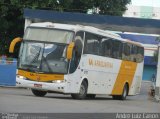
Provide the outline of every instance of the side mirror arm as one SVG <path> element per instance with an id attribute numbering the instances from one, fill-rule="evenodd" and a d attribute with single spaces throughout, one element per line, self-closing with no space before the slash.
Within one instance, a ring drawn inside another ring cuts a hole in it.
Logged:
<path id="1" fill-rule="evenodd" d="M 13 39 L 10 45 L 9 49 L 9 53 L 13 53 L 14 51 L 15 46 L 17 43 L 22 41 L 22 38 L 18 37 L 14 39 Z"/>

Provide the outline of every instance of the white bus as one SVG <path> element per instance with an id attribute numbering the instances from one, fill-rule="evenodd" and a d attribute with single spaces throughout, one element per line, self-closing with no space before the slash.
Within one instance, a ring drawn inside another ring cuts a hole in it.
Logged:
<path id="1" fill-rule="evenodd" d="M 30 88 L 35 96 L 45 96 L 47 93 L 54 92 L 66 94 L 70 94 L 75 99 L 95 98 L 96 94 L 104 94 L 111 95 L 114 99 L 118 99 L 125 100 L 127 95 L 134 95 L 140 92 L 141 83 L 143 70 L 144 48 L 138 43 L 123 39 L 116 34 L 114 34 L 89 26 L 62 24 L 61 24 L 47 22 L 43 23 L 33 23 L 26 28 L 23 39 L 21 38 L 15 38 L 12 42 L 10 46 L 10 52 L 14 52 L 14 47 L 17 42 L 21 41 L 21 45 L 18 62 L 18 71 L 16 79 L 17 86 Z"/>

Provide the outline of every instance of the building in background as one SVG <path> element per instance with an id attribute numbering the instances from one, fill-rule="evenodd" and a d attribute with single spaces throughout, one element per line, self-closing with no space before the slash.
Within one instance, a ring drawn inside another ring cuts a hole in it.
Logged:
<path id="1" fill-rule="evenodd" d="M 143 44 L 145 50 L 144 53 L 145 56 L 144 61 L 143 79 L 144 80 L 148 80 L 148 81 L 152 80 L 152 76 L 156 74 L 157 64 L 157 63 L 154 58 L 154 53 L 157 49 L 157 46 L 158 42 L 156 41 L 157 37 L 157 35 L 149 35 L 145 34 L 129 33 L 119 33 L 119 34 L 122 38 L 131 40 L 137 42 L 139 42 Z"/>
<path id="2" fill-rule="evenodd" d="M 140 6 L 128 5 L 127 7 L 128 11 L 127 9 L 126 11 L 123 15 L 123 17 L 132 17 L 139 18 L 154 19 L 160 19 L 160 7 L 156 7 L 146 6 Z"/>
<path id="3" fill-rule="evenodd" d="M 144 65 L 143 80 L 151 80 L 153 74 L 157 73 L 156 72 L 157 67 L 155 66 L 157 65 L 155 61 L 153 59 L 154 53 L 157 49 L 157 45 L 159 44 L 155 41 L 158 36 L 158 33 L 157 35 L 149 34 L 144 34 L 132 33 L 128 34 L 125 33 L 121 34 L 121 37 L 125 38 L 142 43 L 145 49 L 145 56 Z M 160 7 L 145 6 L 141 6 L 129 5 L 127 6 L 128 10 L 123 14 L 123 17 L 139 18 L 146 19 L 155 19 L 160 20 Z"/>

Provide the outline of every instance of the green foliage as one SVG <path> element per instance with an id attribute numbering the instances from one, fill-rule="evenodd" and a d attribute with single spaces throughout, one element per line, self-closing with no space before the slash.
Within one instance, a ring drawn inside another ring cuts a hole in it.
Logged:
<path id="1" fill-rule="evenodd" d="M 22 37 L 23 35 L 24 26 L 23 11 L 24 8 L 39 9 L 55 10 L 63 12 L 64 11 L 72 12 L 76 12 L 87 13 L 87 11 L 88 9 L 99 8 L 100 10 L 99 14 L 108 15 L 117 15 L 121 16 L 126 9 L 126 4 L 130 3 L 131 0 L 0 0 L 0 55 L 5 54 L 10 55 L 8 52 L 8 50 L 10 43 L 12 39 L 18 36 Z M 18 55 L 18 45 L 16 50 L 17 52 Z"/>
<path id="2" fill-rule="evenodd" d="M 70 11 L 75 12 L 81 12 L 86 13 L 88 9 L 97 8 L 99 8 L 100 11 L 99 14 L 106 15 L 111 15 L 122 16 L 122 15 L 125 11 L 127 9 L 126 6 L 128 4 L 132 1 L 130 0 L 73 0 L 73 2 L 71 2 L 70 7 Z M 60 0 L 62 1 L 64 0 Z"/>

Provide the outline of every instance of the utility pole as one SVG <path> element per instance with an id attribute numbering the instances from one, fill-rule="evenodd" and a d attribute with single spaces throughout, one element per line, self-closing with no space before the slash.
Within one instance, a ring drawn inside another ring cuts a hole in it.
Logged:
<path id="1" fill-rule="evenodd" d="M 160 101 L 160 42 L 158 45 L 158 58 L 157 69 L 156 82 L 155 93 L 155 97 L 156 101 Z"/>

